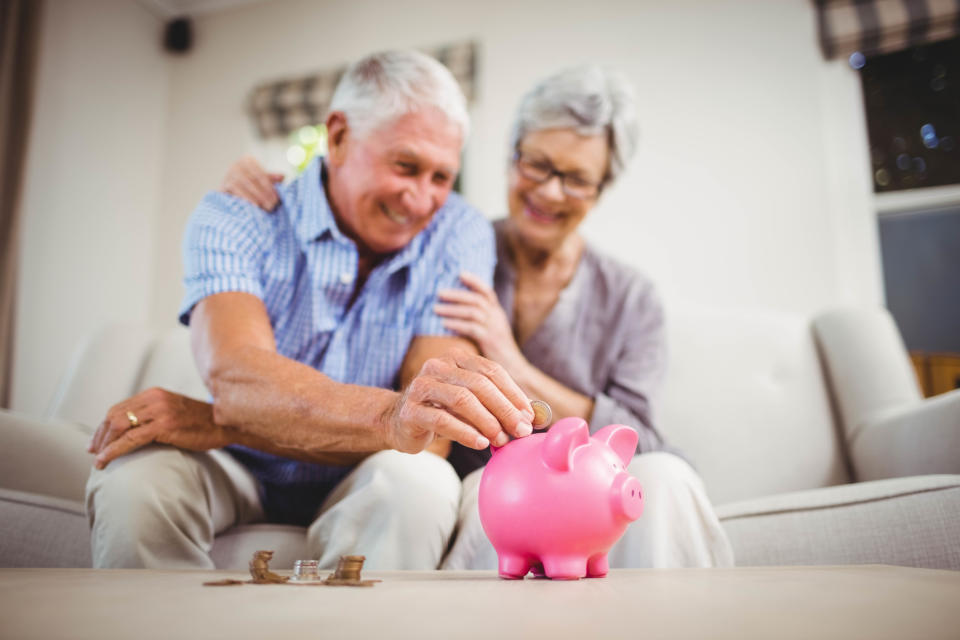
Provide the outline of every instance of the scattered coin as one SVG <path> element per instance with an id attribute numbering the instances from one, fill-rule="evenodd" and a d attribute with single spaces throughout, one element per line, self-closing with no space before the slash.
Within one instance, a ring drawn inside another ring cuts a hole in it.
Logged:
<path id="1" fill-rule="evenodd" d="M 245 581 L 232 579 L 224 579 L 220 580 L 204 582 L 202 586 L 227 586 L 240 585 L 245 584 Z"/>

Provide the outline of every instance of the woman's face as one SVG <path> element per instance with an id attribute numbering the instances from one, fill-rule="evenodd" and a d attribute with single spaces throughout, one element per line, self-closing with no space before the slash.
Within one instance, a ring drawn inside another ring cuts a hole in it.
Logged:
<path id="1" fill-rule="evenodd" d="M 592 185 L 600 185 L 607 173 L 609 157 L 606 135 L 584 136 L 569 128 L 541 130 L 527 134 L 519 143 L 517 160 L 512 164 L 509 174 L 508 201 L 511 222 L 525 243 L 540 249 L 549 250 L 560 246 L 567 237 L 573 233 L 596 202 L 597 196 L 577 197 L 567 192 L 583 194 Z M 567 184 L 565 189 L 559 176 L 552 172 L 562 173 Z M 550 175 L 544 182 L 530 177 Z"/>

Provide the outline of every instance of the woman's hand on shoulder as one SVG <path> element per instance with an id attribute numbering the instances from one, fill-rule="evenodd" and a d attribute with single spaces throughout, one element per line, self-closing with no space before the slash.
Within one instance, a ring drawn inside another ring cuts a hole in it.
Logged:
<path id="1" fill-rule="evenodd" d="M 516 342 L 508 316 L 498 300 L 495 291 L 484 283 L 482 279 L 470 273 L 462 273 L 461 280 L 468 290 L 458 289 L 446 289 L 438 291 L 439 304 L 435 305 L 435 312 L 445 319 L 443 326 L 475 342 L 482 355 L 500 364 L 515 378 L 526 361 Z"/>
<path id="2" fill-rule="evenodd" d="M 220 191 L 242 198 L 266 211 L 272 211 L 280 201 L 274 184 L 283 181 L 283 174 L 267 172 L 252 155 L 245 155 L 230 167 L 220 187 Z"/>

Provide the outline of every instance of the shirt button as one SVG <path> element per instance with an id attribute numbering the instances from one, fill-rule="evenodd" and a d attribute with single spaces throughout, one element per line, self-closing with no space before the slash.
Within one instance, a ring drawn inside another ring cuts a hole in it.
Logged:
<path id="1" fill-rule="evenodd" d="M 354 276 L 351 272 L 342 272 L 339 277 L 341 284 L 347 285 L 353 282 Z"/>

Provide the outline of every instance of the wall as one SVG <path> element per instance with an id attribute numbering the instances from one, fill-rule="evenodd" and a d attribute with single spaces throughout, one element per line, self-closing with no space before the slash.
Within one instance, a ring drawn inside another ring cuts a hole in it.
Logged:
<path id="1" fill-rule="evenodd" d="M 152 284 L 156 258 L 154 226 L 157 218 L 167 104 L 167 67 L 158 43 L 160 22 L 137 4 L 126 0 L 47 0 L 43 20 L 33 123 L 27 160 L 17 306 L 12 407 L 35 415 L 44 411 L 78 341 L 105 323 L 148 322 L 153 301 Z"/>
<path id="2" fill-rule="evenodd" d="M 155 314 L 172 319 L 180 296 L 179 242 L 183 223 L 203 191 L 217 185 L 230 161 L 256 146 L 243 107 L 248 90 L 260 81 L 339 65 L 377 48 L 430 46 L 472 38 L 481 44 L 479 97 L 473 111 L 475 130 L 466 153 L 466 195 L 493 218 L 504 212 L 506 134 L 517 99 L 537 78 L 561 67 L 587 60 L 619 66 L 638 85 L 643 143 L 637 161 L 585 224 L 585 233 L 600 246 L 652 274 L 667 294 L 712 304 L 771 307 L 808 313 L 836 303 L 877 303 L 882 296 L 875 224 L 869 202 L 869 170 L 857 76 L 842 62 L 824 63 L 817 48 L 813 4 L 805 0 L 697 0 L 588 3 L 539 0 L 521 3 L 495 0 L 467 5 L 444 0 L 397 3 L 360 0 L 348 3 L 277 0 L 203 17 L 197 21 L 198 49 L 174 64 L 162 220 L 158 241 Z"/>
<path id="3" fill-rule="evenodd" d="M 457 2 L 438 0 L 322 2 L 314 0 L 272 0 L 196 17 L 194 51 L 163 62 L 150 38 L 156 25 L 134 4 L 113 3 L 109 22 L 127 26 L 126 38 L 89 16 L 91 3 L 58 3 L 57 41 L 45 43 L 36 147 L 80 151 L 86 160 L 78 165 L 71 156 L 55 157 L 41 182 L 32 171 L 21 320 L 18 404 L 36 408 L 78 336 L 100 321 L 126 317 L 173 325 L 181 295 L 180 241 L 185 221 L 205 190 L 216 187 L 231 160 L 259 147 L 244 109 L 249 90 L 259 82 L 341 65 L 374 49 L 431 46 L 473 38 L 481 45 L 478 98 L 473 110 L 474 132 L 466 151 L 466 196 L 493 218 L 504 212 L 506 135 L 518 98 L 539 76 L 585 60 L 614 65 L 631 77 L 640 92 L 641 148 L 634 164 L 586 221 L 585 232 L 597 245 L 653 275 L 667 297 L 735 307 L 764 307 L 808 313 L 839 303 L 874 304 L 882 300 L 877 233 L 870 198 L 869 166 L 857 76 L 842 62 L 824 63 L 817 47 L 814 7 L 810 0 L 708 0 L 571 2 L 564 0 Z M 104 112 L 98 94 L 114 86 L 118 73 L 133 90 L 114 97 L 120 102 Z M 129 144 L 136 147 L 136 162 L 119 159 Z M 104 130 L 125 134 L 117 141 L 96 132 Z M 79 130 L 68 122 L 93 123 Z"/>

